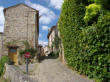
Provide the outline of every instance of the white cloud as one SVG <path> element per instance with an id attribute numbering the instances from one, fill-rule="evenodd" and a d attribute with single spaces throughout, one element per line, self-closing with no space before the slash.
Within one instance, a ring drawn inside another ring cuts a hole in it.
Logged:
<path id="1" fill-rule="evenodd" d="M 51 6 L 57 9 L 61 9 L 62 5 L 64 1 L 65 0 L 50 0 L 50 6 Z"/>
<path id="2" fill-rule="evenodd" d="M 48 45 L 48 42 L 46 41 L 39 40 L 39 44 L 43 45 L 44 46 Z"/>
<path id="3" fill-rule="evenodd" d="M 25 3 L 33 8 L 37 10 L 39 10 L 39 11 L 40 16 L 41 14 L 40 23 L 44 24 L 48 24 L 55 19 L 56 19 L 56 17 L 55 13 L 48 8 L 45 7 L 39 4 L 32 3 L 30 0 L 25 0 Z"/>
<path id="4" fill-rule="evenodd" d="M 4 26 L 4 22 L 5 20 L 3 11 L 4 7 L 0 6 L 0 32 L 3 32 Z"/>
<path id="5" fill-rule="evenodd" d="M 39 35 L 40 38 L 42 36 L 40 32 Z"/>
<path id="6" fill-rule="evenodd" d="M 43 31 L 44 30 L 48 30 L 50 28 L 47 26 L 42 26 Z"/>

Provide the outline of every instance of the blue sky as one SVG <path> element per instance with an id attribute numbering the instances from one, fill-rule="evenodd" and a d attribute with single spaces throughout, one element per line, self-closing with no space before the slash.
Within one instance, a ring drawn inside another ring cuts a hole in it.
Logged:
<path id="1" fill-rule="evenodd" d="M 61 10 L 61 5 L 62 7 L 63 0 L 0 0 L 0 31 L 3 31 L 4 25 L 4 21 L 5 21 L 3 13 L 3 9 L 8 7 L 11 6 L 21 3 L 24 3 L 31 7 L 33 7 L 35 9 L 39 10 L 39 12 L 41 16 L 40 20 L 39 24 L 40 22 L 39 29 L 39 33 L 40 31 L 39 36 L 39 44 L 42 44 L 44 47 L 47 43 L 48 41 L 47 36 L 49 27 L 50 29 L 54 24 L 55 26 L 59 18 Z"/>

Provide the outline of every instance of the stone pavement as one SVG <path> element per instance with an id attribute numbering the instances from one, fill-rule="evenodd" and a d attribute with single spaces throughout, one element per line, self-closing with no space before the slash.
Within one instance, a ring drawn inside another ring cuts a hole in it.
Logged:
<path id="1" fill-rule="evenodd" d="M 38 82 L 93 82 L 95 81 L 88 79 L 86 76 L 86 78 L 81 76 L 81 75 L 78 74 L 74 71 L 70 69 L 69 69 L 60 62 L 59 61 L 58 59 L 47 59 L 45 60 L 40 63 L 39 64 L 36 70 L 33 75 L 29 76 L 35 80 L 36 78 L 36 82 L 38 79 Z"/>

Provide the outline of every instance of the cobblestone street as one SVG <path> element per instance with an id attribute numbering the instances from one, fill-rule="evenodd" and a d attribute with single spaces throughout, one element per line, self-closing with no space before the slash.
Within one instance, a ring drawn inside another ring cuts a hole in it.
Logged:
<path id="1" fill-rule="evenodd" d="M 60 62 L 59 61 L 58 59 L 47 59 L 45 60 L 38 64 L 38 65 L 37 69 L 31 77 L 32 77 L 34 81 L 36 78 L 36 82 L 38 79 L 38 82 L 95 82 L 91 80 L 89 80 L 89 79 L 82 76 L 81 76 L 75 72 L 69 69 Z"/>

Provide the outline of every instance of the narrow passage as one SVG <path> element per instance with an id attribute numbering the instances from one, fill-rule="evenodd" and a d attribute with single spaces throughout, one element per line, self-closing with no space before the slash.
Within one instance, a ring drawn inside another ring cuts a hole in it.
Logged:
<path id="1" fill-rule="evenodd" d="M 35 72 L 34 71 L 33 79 L 35 79 L 35 77 L 38 81 L 39 82 L 95 82 L 91 80 L 89 80 L 86 76 L 86 78 L 78 74 L 74 71 L 70 69 L 69 69 L 65 66 L 57 59 L 47 59 L 45 60 L 44 60 L 40 63 L 39 63 L 37 68 Z"/>

